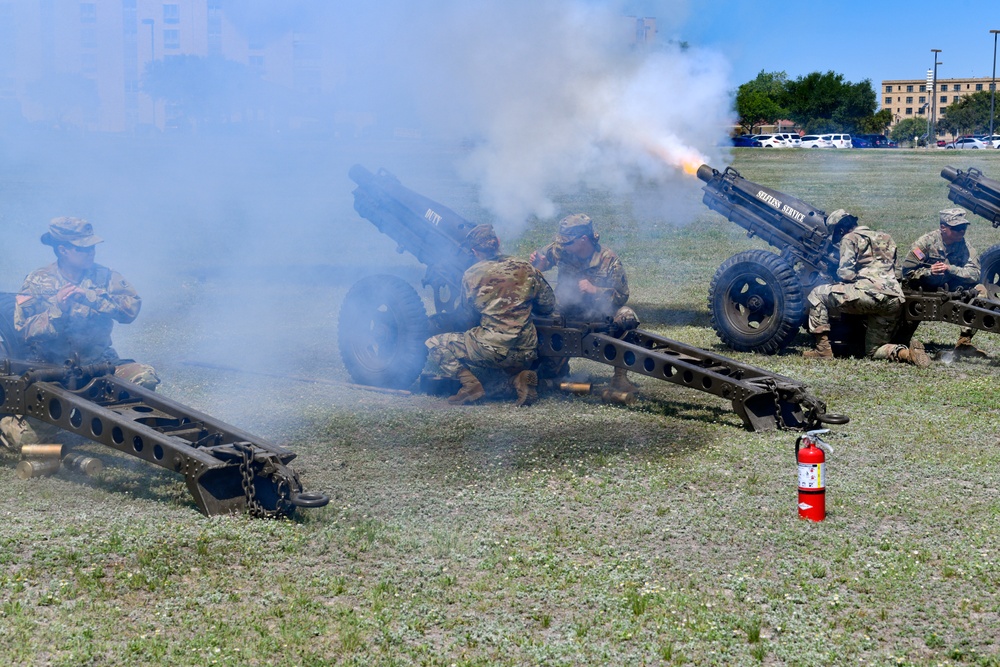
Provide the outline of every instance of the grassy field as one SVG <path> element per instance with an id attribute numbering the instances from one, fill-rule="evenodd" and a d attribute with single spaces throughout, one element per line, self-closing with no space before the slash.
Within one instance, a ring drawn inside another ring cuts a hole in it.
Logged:
<path id="1" fill-rule="evenodd" d="M 391 396 L 336 386 L 212 371 L 181 363 L 193 359 L 348 382 L 336 349 L 336 311 L 364 258 L 333 262 L 331 270 L 196 275 L 182 263 L 162 301 L 116 335 L 120 352 L 155 363 L 164 378 L 163 393 L 294 449 L 305 486 L 336 495 L 331 505 L 283 522 L 200 516 L 179 477 L 89 444 L 108 466 L 96 479 L 69 474 L 23 482 L 15 477 L 13 456 L 0 467 L 0 652 L 7 664 L 143 665 L 1000 665 L 1000 412 L 996 398 L 1000 341 L 986 334 L 975 340 L 994 360 L 938 361 L 929 369 L 844 358 L 824 363 L 801 360 L 805 335 L 785 354 L 769 357 L 724 351 L 708 324 L 707 288 L 716 267 L 733 253 L 763 245 L 699 204 L 699 187 L 693 182 L 672 207 L 650 213 L 632 200 L 592 191 L 559 202 L 565 211 L 588 211 L 625 262 L 644 327 L 801 380 L 851 423 L 829 434 L 828 520 L 815 525 L 796 518 L 795 432 L 746 433 L 726 401 L 644 378 L 640 400 L 629 407 L 603 405 L 594 397 L 552 396 L 523 411 L 502 400 L 460 409 L 427 395 Z M 738 150 L 733 164 L 743 175 L 829 210 L 844 206 L 903 246 L 936 226 L 936 211 L 949 205 L 940 168 L 977 166 L 993 177 L 1000 175 L 1000 152 Z M 473 190 L 435 171 L 412 186 L 475 219 L 486 219 Z M 386 251 L 386 268 L 417 283 L 422 272 L 347 208 L 335 214 L 357 228 L 358 243 Z M 224 331 L 191 319 L 190 312 L 235 300 L 247 306 Z M 551 220 L 535 223 L 505 246 L 523 256 L 553 233 Z M 954 325 L 922 325 L 917 334 L 933 352 L 948 350 L 958 335 Z M 977 219 L 967 237 L 981 250 L 1000 242 L 1000 232 Z M 308 292 L 312 306 L 274 311 L 247 303 L 279 302 L 292 293 Z M 611 370 L 578 362 L 573 368 L 605 381 Z"/>

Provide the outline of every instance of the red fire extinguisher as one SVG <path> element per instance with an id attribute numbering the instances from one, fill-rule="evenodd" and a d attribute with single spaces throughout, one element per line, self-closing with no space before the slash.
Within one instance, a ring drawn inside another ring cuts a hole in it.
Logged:
<path id="1" fill-rule="evenodd" d="M 817 522 L 824 520 L 826 515 L 825 506 L 825 450 L 832 454 L 832 448 L 819 437 L 830 429 L 817 429 L 799 437 L 796 442 L 796 457 L 798 465 L 798 501 L 799 517 Z"/>

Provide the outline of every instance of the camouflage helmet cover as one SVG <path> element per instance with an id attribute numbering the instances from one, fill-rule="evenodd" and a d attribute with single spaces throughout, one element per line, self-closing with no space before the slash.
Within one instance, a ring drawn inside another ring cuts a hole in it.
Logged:
<path id="1" fill-rule="evenodd" d="M 940 224 L 946 225 L 950 227 L 956 227 L 969 225 L 969 221 L 966 217 L 966 212 L 963 208 L 957 207 L 942 209 L 939 213 Z"/>
<path id="2" fill-rule="evenodd" d="M 849 224 L 854 224 L 858 222 L 858 217 L 848 212 L 844 209 L 837 209 L 829 214 L 827 217 L 826 222 L 828 229 L 832 230 L 840 225 Z"/>
<path id="3" fill-rule="evenodd" d="M 72 217 L 58 217 L 50 220 L 49 230 L 41 236 L 41 243 L 55 247 L 59 245 L 71 245 L 84 248 L 93 246 L 104 240 L 93 233 L 93 226 L 84 219 Z"/>
<path id="4" fill-rule="evenodd" d="M 499 247 L 499 240 L 492 225 L 490 224 L 479 224 L 471 229 L 465 238 L 464 245 L 470 248 L 478 250 L 491 250 L 496 251 Z"/>
<path id="5" fill-rule="evenodd" d="M 596 237 L 594 233 L 591 219 L 586 214 L 573 214 L 562 219 L 559 223 L 559 228 L 556 238 L 556 242 L 564 244 L 569 243 L 580 237 L 587 236 Z"/>

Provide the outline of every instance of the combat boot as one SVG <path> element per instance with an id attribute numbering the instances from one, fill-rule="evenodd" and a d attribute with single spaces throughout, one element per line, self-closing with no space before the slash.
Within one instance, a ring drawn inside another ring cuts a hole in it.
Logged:
<path id="1" fill-rule="evenodd" d="M 803 351 L 802 357 L 809 359 L 833 359 L 834 356 L 828 333 L 814 334 L 815 340 L 815 344 L 814 349 Z"/>
<path id="2" fill-rule="evenodd" d="M 626 369 L 615 367 L 613 377 L 610 383 L 610 388 L 616 391 L 625 392 L 633 392 L 637 391 L 639 387 L 628 379 L 627 373 Z"/>
<path id="3" fill-rule="evenodd" d="M 912 364 L 920 368 L 928 368 L 931 364 L 931 360 L 924 348 L 923 344 L 919 341 L 913 340 L 909 348 L 903 348 L 898 351 L 897 358 L 901 361 Z"/>
<path id="4" fill-rule="evenodd" d="M 458 373 L 458 378 L 462 385 L 459 391 L 454 395 L 447 399 L 448 403 L 454 405 L 461 405 L 470 404 L 477 401 L 485 396 L 485 391 L 481 383 L 470 370 L 463 368 Z"/>
<path id="5" fill-rule="evenodd" d="M 529 406 L 536 402 L 538 398 L 537 388 L 539 380 L 535 371 L 525 370 L 517 374 L 513 379 L 513 384 L 517 394 L 517 399 L 514 406 L 521 407 Z"/>
<path id="6" fill-rule="evenodd" d="M 975 346 L 972 342 L 971 336 L 960 336 L 954 348 L 954 353 L 960 356 L 978 358 L 989 358 L 988 354 Z"/>
<path id="7" fill-rule="evenodd" d="M 23 444 L 37 444 L 39 440 L 33 428 L 24 417 L 16 415 L 8 415 L 0 418 L 0 443 L 8 449 L 14 452 L 20 452 Z"/>

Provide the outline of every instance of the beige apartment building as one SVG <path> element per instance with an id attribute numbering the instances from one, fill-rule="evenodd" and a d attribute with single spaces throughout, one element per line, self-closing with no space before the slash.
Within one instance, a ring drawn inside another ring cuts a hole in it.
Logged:
<path id="1" fill-rule="evenodd" d="M 246 107 L 214 113 L 213 122 L 248 123 L 275 130 L 332 127 L 339 133 L 359 135 L 377 122 L 371 109 L 329 105 L 334 92 L 341 91 L 352 66 L 323 33 L 323 27 L 298 16 L 298 20 L 268 20 L 301 14 L 302 3 L 271 0 L 266 4 L 236 0 L 0 0 L 0 125 L 27 122 L 44 126 L 106 132 L 127 132 L 185 127 L 198 120 L 184 114 L 179 104 L 154 98 L 143 85 L 148 66 L 188 56 L 221 59 L 250 73 L 258 94 Z M 658 36 L 655 17 L 624 17 L 622 38 L 636 48 L 654 48 Z M 319 16 L 327 5 L 318 1 L 311 6 Z"/>
<path id="2" fill-rule="evenodd" d="M 336 72 L 323 61 L 329 57 L 317 36 L 304 31 L 248 35 L 232 23 L 226 11 L 241 4 L 243 0 L 106 0 L 0 0 L 0 118 L 20 117 L 32 122 L 111 132 L 130 131 L 143 127 L 169 127 L 171 110 L 163 101 L 156 101 L 142 89 L 142 76 L 149 63 L 186 55 L 216 56 L 247 66 L 265 82 L 301 95 L 327 91 L 334 83 L 324 79 L 324 72 Z"/>
<path id="3" fill-rule="evenodd" d="M 940 120 L 943 109 L 965 97 L 977 92 L 990 90 L 991 78 L 938 78 L 935 83 L 930 75 L 925 79 L 883 80 L 881 84 L 880 102 L 882 108 L 891 110 L 893 117 L 893 125 L 904 119 L 914 117 L 927 119 L 933 114 L 935 119 Z"/>

